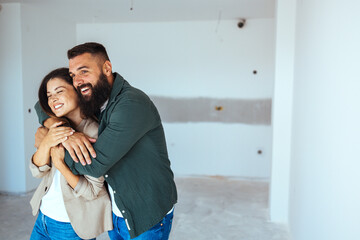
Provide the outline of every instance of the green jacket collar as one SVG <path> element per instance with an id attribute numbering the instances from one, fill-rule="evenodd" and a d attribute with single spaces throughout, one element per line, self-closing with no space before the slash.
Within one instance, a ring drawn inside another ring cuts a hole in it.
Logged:
<path id="1" fill-rule="evenodd" d="M 110 96 L 108 104 L 109 104 L 115 100 L 116 96 L 118 96 L 120 93 L 122 89 L 125 82 L 125 79 L 119 74 L 115 72 L 114 73 L 114 80 Z"/>

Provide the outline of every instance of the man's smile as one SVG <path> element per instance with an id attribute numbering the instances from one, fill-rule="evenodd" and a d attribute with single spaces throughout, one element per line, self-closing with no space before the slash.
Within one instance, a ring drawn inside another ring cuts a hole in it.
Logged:
<path id="1" fill-rule="evenodd" d="M 89 86 L 81 86 L 83 87 L 79 87 L 79 89 L 82 95 L 86 95 L 90 93 L 91 89 L 91 87 Z"/>

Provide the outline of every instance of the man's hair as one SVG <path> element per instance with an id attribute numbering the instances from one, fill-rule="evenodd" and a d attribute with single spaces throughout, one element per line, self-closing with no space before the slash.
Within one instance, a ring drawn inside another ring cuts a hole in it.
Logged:
<path id="1" fill-rule="evenodd" d="M 54 116 L 54 114 L 48 104 L 47 89 L 47 84 L 50 80 L 54 78 L 58 78 L 62 79 L 71 85 L 73 85 L 72 80 L 72 79 L 69 74 L 69 69 L 67 68 L 59 68 L 52 71 L 45 76 L 42 81 L 39 88 L 38 93 L 39 103 L 44 112 L 48 114 L 49 115 Z"/>
<path id="2" fill-rule="evenodd" d="M 94 56 L 101 57 L 105 62 L 106 60 L 110 61 L 108 55 L 104 46 L 98 43 L 94 42 L 86 42 L 88 43 L 81 44 L 74 47 L 69 50 L 68 49 L 67 55 L 69 60 L 77 56 L 81 55 L 85 53 L 89 53 Z"/>

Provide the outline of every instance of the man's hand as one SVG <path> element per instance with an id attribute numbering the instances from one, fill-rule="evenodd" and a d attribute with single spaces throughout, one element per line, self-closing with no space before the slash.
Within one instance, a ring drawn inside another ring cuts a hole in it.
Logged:
<path id="1" fill-rule="evenodd" d="M 41 127 L 38 128 L 35 134 L 35 142 L 34 146 L 37 148 L 39 148 L 40 145 L 44 138 L 48 132 L 48 129 L 41 126 Z"/>
<path id="2" fill-rule="evenodd" d="M 64 142 L 62 144 L 66 149 L 69 153 L 72 158 L 75 162 L 79 162 L 79 159 L 82 165 L 91 164 L 91 159 L 89 153 L 89 151 L 91 155 L 94 159 L 96 157 L 96 153 L 91 144 L 92 143 L 96 142 L 96 140 L 92 138 L 90 138 L 84 134 L 79 132 L 75 132 L 73 135 L 69 136 L 69 138 Z"/>

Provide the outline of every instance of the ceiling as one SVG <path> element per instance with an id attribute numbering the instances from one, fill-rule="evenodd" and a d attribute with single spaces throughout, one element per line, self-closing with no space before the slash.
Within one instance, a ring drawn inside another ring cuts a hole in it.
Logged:
<path id="1" fill-rule="evenodd" d="M 262 18 L 273 18 L 275 13 L 275 4 L 276 0 L 0 0 L 0 3 L 12 3 L 17 2 L 29 7 L 39 8 L 39 10 L 46 11 L 47 15 L 59 17 L 80 23 L 93 22 L 132 22 L 155 21 L 182 21 L 205 20 L 225 20 L 245 18 L 247 19 Z"/>

